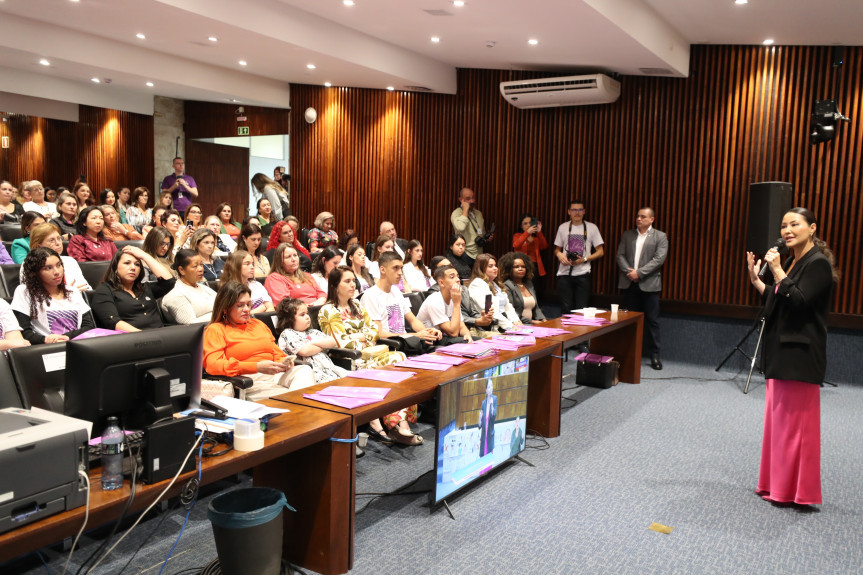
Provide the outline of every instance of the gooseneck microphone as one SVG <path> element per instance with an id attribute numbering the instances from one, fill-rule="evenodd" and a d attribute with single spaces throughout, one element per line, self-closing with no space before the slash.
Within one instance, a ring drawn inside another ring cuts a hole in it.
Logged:
<path id="1" fill-rule="evenodd" d="M 783 238 L 778 238 L 774 243 L 769 249 L 775 249 L 779 251 L 780 255 L 785 251 L 786 243 Z M 762 267 L 758 274 L 759 278 L 765 275 L 768 269 L 768 264 L 769 263 L 765 262 Z"/>

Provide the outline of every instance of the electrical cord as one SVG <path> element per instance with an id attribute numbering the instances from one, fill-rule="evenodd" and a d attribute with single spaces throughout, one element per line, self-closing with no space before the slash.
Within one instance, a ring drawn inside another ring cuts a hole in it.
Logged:
<path id="1" fill-rule="evenodd" d="M 379 493 L 373 492 L 356 493 L 354 497 L 373 497 L 364 506 L 355 512 L 355 514 L 361 513 L 375 501 L 381 498 L 385 497 L 401 495 L 409 495 L 429 493 L 432 490 L 404 491 L 421 480 L 426 475 L 435 471 L 430 469 L 428 472 L 424 473 L 409 483 L 399 488 L 392 492 Z"/>
<path id="2" fill-rule="evenodd" d="M 202 441 L 203 434 L 199 434 L 197 439 L 181 464 L 176 474 L 165 488 L 138 518 L 135 522 L 93 566 L 86 573 L 92 572 L 102 561 L 110 555 L 113 551 L 135 528 L 149 511 L 158 504 L 165 495 L 172 487 L 183 470 L 188 460 Z"/>
<path id="3" fill-rule="evenodd" d="M 189 518 L 197 500 L 198 488 L 200 484 L 202 471 L 203 447 L 203 443 L 201 440 L 203 437 L 203 432 L 199 432 L 199 441 L 197 442 L 199 450 L 198 465 L 198 474 L 197 478 L 187 482 L 180 496 L 181 501 L 187 509 L 187 513 L 180 531 L 173 545 L 166 556 L 158 575 L 162 574 L 169 560 L 180 540 L 188 523 Z"/>
<path id="4" fill-rule="evenodd" d="M 154 535 L 159 531 L 166 518 L 170 516 L 180 505 L 179 501 L 173 505 L 171 509 L 163 513 L 161 517 L 155 526 L 148 535 L 144 539 L 132 555 L 124 566 L 118 573 L 118 575 L 122 574 L 129 566 L 134 558 L 152 537 Z"/>
<path id="5" fill-rule="evenodd" d="M 64 566 L 63 573 L 65 575 L 70 561 L 80 537 L 86 527 L 89 517 L 90 489 L 90 483 L 88 475 L 82 469 L 78 469 L 78 475 L 84 479 L 86 493 L 85 514 L 84 521 L 74 540 Z"/>
<path id="6" fill-rule="evenodd" d="M 550 445 L 547 439 L 539 433 L 533 430 L 527 430 L 525 440 L 525 450 L 529 449 L 538 450 L 545 450 L 550 449 Z M 532 441 L 539 444 L 532 446 L 528 445 L 528 441 Z"/>

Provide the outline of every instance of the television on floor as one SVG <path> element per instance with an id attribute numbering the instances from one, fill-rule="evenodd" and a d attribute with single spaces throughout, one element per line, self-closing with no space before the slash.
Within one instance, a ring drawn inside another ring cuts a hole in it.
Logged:
<path id="1" fill-rule="evenodd" d="M 528 385 L 529 357 L 524 356 L 441 385 L 438 389 L 438 410 L 435 461 L 435 487 L 431 495 L 433 509 L 450 495 L 466 487 L 524 450 L 525 444 Z"/>

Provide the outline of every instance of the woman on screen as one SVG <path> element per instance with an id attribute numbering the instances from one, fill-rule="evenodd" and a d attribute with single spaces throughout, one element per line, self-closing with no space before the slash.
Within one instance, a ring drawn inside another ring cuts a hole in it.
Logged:
<path id="1" fill-rule="evenodd" d="M 293 359 L 277 346 L 271 331 L 262 321 L 251 317 L 251 292 L 247 285 L 233 281 L 221 285 L 216 298 L 211 322 L 204 331 L 204 369 L 211 375 L 240 376 L 250 377 L 255 384 L 246 391 L 246 399 L 251 400 L 265 399 L 289 390 L 304 388 L 315 384 L 314 375 L 310 367 L 294 365 Z"/>
<path id="2" fill-rule="evenodd" d="M 204 268 L 201 256 L 191 249 L 180 249 L 175 256 L 174 267 L 179 277 L 172 290 L 162 298 L 162 308 L 167 318 L 178 324 L 204 323 L 210 321 L 216 294 L 204 281 Z"/>
<path id="3" fill-rule="evenodd" d="M 253 256 L 246 251 L 238 251 L 231 254 L 226 261 L 224 269 L 220 278 L 220 287 L 225 284 L 234 281 L 244 284 L 250 289 L 253 314 L 274 311 L 273 301 L 263 284 L 255 280 L 255 269 Z"/>
<path id="4" fill-rule="evenodd" d="M 32 344 L 51 343 L 67 341 L 95 327 L 90 310 L 80 291 L 66 287 L 64 266 L 57 252 L 49 248 L 40 247 L 31 251 L 25 259 L 23 265 L 23 283 L 16 288 L 12 303 L 12 307 L 24 338 Z"/>

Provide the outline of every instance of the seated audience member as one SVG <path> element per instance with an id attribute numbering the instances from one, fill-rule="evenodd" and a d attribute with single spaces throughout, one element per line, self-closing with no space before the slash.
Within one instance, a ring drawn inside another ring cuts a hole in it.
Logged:
<path id="1" fill-rule="evenodd" d="M 203 226 L 213 232 L 216 242 L 216 247 L 214 251 L 214 256 L 226 256 L 233 252 L 237 248 L 237 243 L 226 234 L 221 233 L 222 224 L 220 219 L 216 215 L 212 215 L 205 218 Z"/>
<path id="2" fill-rule="evenodd" d="M 217 206 L 216 213 L 220 222 L 220 230 L 219 234 L 227 234 L 230 238 L 236 242 L 240 234 L 241 228 L 240 224 L 232 219 L 233 215 L 231 204 L 224 202 Z"/>
<path id="3" fill-rule="evenodd" d="M 257 202 L 256 206 L 257 210 L 257 220 L 261 229 L 262 235 L 269 237 L 268 236 L 277 220 L 274 216 L 272 206 L 269 200 L 265 198 L 260 198 Z"/>
<path id="4" fill-rule="evenodd" d="M 23 207 L 23 205 L 31 200 L 30 191 L 28 187 L 29 182 L 25 180 L 20 183 L 19 187 L 14 190 L 13 200 L 18 203 Z"/>
<path id="5" fill-rule="evenodd" d="M 334 338 L 340 348 L 357 350 L 361 350 L 375 345 L 378 338 L 378 328 L 367 312 L 355 299 L 356 289 L 353 274 L 346 266 L 339 266 L 328 277 L 328 292 L 327 303 L 319 310 L 318 319 L 322 332 Z M 369 359 L 356 361 L 357 365 L 366 368 L 380 367 L 403 361 L 406 357 L 404 353 L 397 351 L 384 351 Z M 412 406 L 384 417 L 390 427 L 398 426 L 402 420 L 416 421 L 416 406 Z M 380 420 L 376 419 L 370 422 L 370 435 L 380 441 L 390 444 L 391 440 L 384 430 Z M 416 441 L 411 437 L 396 433 L 401 441 Z M 408 427 L 406 422 L 402 427 Z"/>
<path id="6" fill-rule="evenodd" d="M 65 283 L 65 272 L 59 254 L 52 249 L 39 247 L 31 251 L 22 265 L 23 281 L 15 290 L 12 303 L 12 307 L 24 338 L 32 344 L 51 343 L 66 341 L 94 328 L 94 323 L 90 310 L 80 291 L 68 288 Z"/>
<path id="7" fill-rule="evenodd" d="M 290 215 L 290 201 L 286 190 L 276 181 L 261 173 L 257 173 L 252 177 L 251 182 L 261 196 L 261 199 L 266 199 L 270 204 L 272 211 L 272 221 L 276 222 L 281 220 L 286 216 Z"/>
<path id="8" fill-rule="evenodd" d="M 95 289 L 92 299 L 93 312 L 100 327 L 127 332 L 139 331 L 145 329 L 162 327 L 163 323 L 157 305 L 157 299 L 162 297 L 173 289 L 175 281 L 169 270 L 144 250 L 134 246 L 127 246 L 115 254 L 101 284 Z M 151 274 L 158 279 L 154 282 L 144 282 L 143 264 L 147 266 Z"/>
<path id="9" fill-rule="evenodd" d="M 544 276 L 546 273 L 542 262 L 541 251 L 547 249 L 548 243 L 542 232 L 542 223 L 528 213 L 523 213 L 519 219 L 520 225 L 520 230 L 513 235 L 513 250 L 527 254 L 532 262 L 525 261 L 524 263 L 532 263 L 532 276 Z"/>
<path id="10" fill-rule="evenodd" d="M 340 236 L 338 244 L 338 249 L 343 256 L 349 249 L 355 245 L 359 245 L 360 243 L 357 232 L 353 229 L 347 229 Z"/>
<path id="11" fill-rule="evenodd" d="M 435 328 L 427 328 L 413 315 L 409 302 L 398 289 L 397 285 L 401 279 L 403 263 L 395 252 L 384 252 L 379 259 L 381 276 L 374 285 L 363 293 L 361 300 L 362 305 L 368 312 L 372 320 L 376 322 L 380 337 L 388 338 L 397 337 L 403 338 L 413 335 L 432 345 L 441 338 L 441 332 Z M 408 334 L 405 326 L 410 326 L 415 333 Z"/>
<path id="12" fill-rule="evenodd" d="M 180 214 L 175 210 L 166 210 L 162 216 L 163 226 L 166 229 L 174 236 L 174 242 L 173 253 L 175 253 L 180 249 L 187 248 L 189 239 L 194 231 L 191 227 L 185 225 Z"/>
<path id="13" fill-rule="evenodd" d="M 474 339 L 480 339 L 492 336 L 499 333 L 495 326 L 494 315 L 492 311 L 485 312 L 483 308 L 478 308 L 473 302 L 468 293 L 463 288 L 461 302 L 461 318 L 468 328 L 471 335 Z M 452 267 L 448 259 L 443 256 L 436 256 L 430 261 L 430 266 L 433 272 L 443 266 L 448 266 Z M 434 283 L 429 289 L 429 294 L 440 291 L 440 287 L 438 283 Z"/>
<path id="14" fill-rule="evenodd" d="M 68 255 L 80 262 L 95 261 L 106 261 L 111 259 L 117 250 L 116 244 L 105 236 L 103 232 L 104 226 L 104 217 L 102 211 L 96 206 L 88 206 L 80 212 L 76 225 L 78 233 L 70 238 L 67 250 Z"/>
<path id="15" fill-rule="evenodd" d="M 6 261 L 9 257 L 5 250 L 5 245 L 0 252 L 0 264 L 10 263 L 21 264 L 30 250 L 30 234 L 32 229 L 39 225 L 47 223 L 45 219 L 39 212 L 29 211 L 22 216 L 20 225 L 23 237 L 13 240 L 11 247 L 11 261 Z"/>
<path id="16" fill-rule="evenodd" d="M 23 206 L 14 200 L 14 187 L 9 181 L 3 180 L 0 184 L 0 223 L 19 223 L 20 219 L 24 212 Z"/>
<path id="17" fill-rule="evenodd" d="M 374 278 L 370 275 L 366 266 L 366 260 L 365 251 L 358 243 L 347 250 L 344 260 L 347 266 L 354 274 L 356 285 L 356 293 L 361 294 L 374 284 Z"/>
<path id="18" fill-rule="evenodd" d="M 316 329 L 311 329 L 311 318 L 306 304 L 299 300 L 287 298 L 281 301 L 277 309 L 277 330 L 280 334 L 277 344 L 284 351 L 289 354 L 298 356 L 305 365 L 309 365 L 314 373 L 316 383 L 324 383 L 338 379 L 347 375 L 348 371 L 335 365 L 325 351 L 339 346 L 334 338 Z"/>
<path id="19" fill-rule="evenodd" d="M 131 205 L 127 206 L 126 211 L 126 222 L 144 234 L 143 228 L 151 222 L 153 217 L 153 210 L 148 207 L 150 193 L 148 188 L 144 187 L 136 187 L 132 195 Z"/>
<path id="20" fill-rule="evenodd" d="M 295 231 L 291 225 L 286 221 L 277 222 L 271 231 L 264 255 L 271 265 L 276 248 L 282 243 L 286 243 L 293 246 L 297 249 L 300 259 L 300 268 L 305 271 L 311 271 L 312 262 L 308 256 L 308 252 L 296 240 Z"/>
<path id="21" fill-rule="evenodd" d="M 274 305 L 272 299 L 263 284 L 255 279 L 254 259 L 248 252 L 238 251 L 230 255 L 227 260 L 219 281 L 221 286 L 227 283 L 234 281 L 241 283 L 250 289 L 253 314 L 274 311 Z"/>
<path id="22" fill-rule="evenodd" d="M 71 237 L 77 234 L 76 222 L 78 214 L 78 205 L 74 196 L 68 192 L 62 192 L 57 199 L 57 204 L 59 215 L 50 221 L 60 229 L 62 240 L 69 241 Z"/>
<path id="23" fill-rule="evenodd" d="M 45 199 L 50 202 L 57 204 L 57 199 L 58 195 L 65 192 L 69 192 L 68 187 L 60 186 L 55 189 L 49 186 L 45 188 Z"/>
<path id="24" fill-rule="evenodd" d="M 117 198 L 115 192 L 109 188 L 104 188 L 99 196 L 99 204 L 105 214 L 104 206 L 110 206 L 117 212 L 118 220 L 121 223 L 125 224 L 125 214 L 121 213 L 117 205 Z"/>
<path id="25" fill-rule="evenodd" d="M 55 204 L 45 199 L 45 190 L 41 182 L 37 180 L 32 180 L 27 183 L 27 188 L 30 193 L 31 199 L 22 205 L 25 212 L 32 211 L 39 213 L 47 220 L 56 217 L 59 213 Z"/>
<path id="26" fill-rule="evenodd" d="M 255 273 L 255 277 L 262 278 L 266 277 L 270 270 L 270 263 L 263 255 L 265 251 L 262 241 L 262 235 L 261 228 L 257 225 L 253 223 L 248 223 L 243 225 L 238 241 L 237 251 L 244 251 L 250 254 L 254 258 Z"/>
<path id="27" fill-rule="evenodd" d="M 428 290 L 433 283 L 432 276 L 429 270 L 422 261 L 423 253 L 423 248 L 418 240 L 411 240 L 407 245 L 405 249 L 403 275 L 405 283 L 410 286 L 413 291 L 424 292 Z"/>
<path id="28" fill-rule="evenodd" d="M 474 261 L 465 251 L 466 244 L 464 236 L 460 234 L 451 235 L 448 243 L 449 247 L 447 251 L 444 255 L 449 260 L 451 265 L 459 272 L 459 276 L 462 281 L 469 280 L 471 277 Z"/>
<path id="29" fill-rule="evenodd" d="M 163 227 L 163 216 L 167 209 L 161 206 L 157 206 L 152 209 L 152 218 L 149 224 L 143 226 L 141 231 L 142 235 L 147 236 L 151 230 L 157 227 Z"/>
<path id="30" fill-rule="evenodd" d="M 289 215 L 285 217 L 284 216 L 283 221 L 290 223 L 294 231 L 295 235 L 298 235 L 298 231 L 302 227 L 299 220 L 295 215 Z M 297 237 L 298 241 L 301 238 Z"/>
<path id="31" fill-rule="evenodd" d="M 204 270 L 204 279 L 207 281 L 214 281 L 218 280 L 225 266 L 225 261 L 218 257 L 214 257 L 214 253 L 217 239 L 214 233 L 209 229 L 205 227 L 201 227 L 193 233 L 190 239 L 190 249 L 196 252 L 201 257 Z"/>
<path id="32" fill-rule="evenodd" d="M 376 240 L 370 258 L 371 262 L 367 260 L 366 266 L 369 270 L 369 274 L 376 280 L 380 277 L 380 271 L 378 261 L 377 261 L 381 254 L 387 252 L 392 252 L 394 243 L 390 237 L 385 235 L 380 235 Z"/>
<path id="33" fill-rule="evenodd" d="M 75 198 L 77 203 L 77 208 L 78 214 L 87 207 L 96 205 L 96 200 L 87 183 L 79 181 L 73 186 L 72 194 Z"/>
<path id="34" fill-rule="evenodd" d="M 29 341 L 23 337 L 20 326 L 13 310 L 9 303 L 4 299 L 0 299 L 0 351 L 21 347 L 25 347 L 31 345 Z"/>
<path id="35" fill-rule="evenodd" d="M 132 194 L 129 187 L 122 186 L 117 193 L 116 203 L 115 207 L 119 213 L 123 215 L 123 223 L 129 223 L 126 219 L 126 213 L 131 204 L 131 198 Z"/>
<path id="36" fill-rule="evenodd" d="M 200 204 L 196 203 L 191 203 L 186 209 L 183 215 L 183 219 L 186 226 L 189 226 L 191 221 L 191 227 L 193 232 L 201 227 L 203 223 L 203 210 Z"/>
<path id="37" fill-rule="evenodd" d="M 155 227 L 147 235 L 144 241 L 143 250 L 145 252 L 162 265 L 173 277 L 177 277 L 173 268 L 174 244 L 174 236 L 165 227 Z M 148 268 L 145 268 L 145 275 L 143 279 L 145 283 L 156 281 L 150 272 Z"/>
<path id="38" fill-rule="evenodd" d="M 332 213 L 328 212 L 320 212 L 316 218 L 314 223 L 314 227 L 309 233 L 308 239 L 309 243 L 309 252 L 314 253 L 320 251 L 329 246 L 338 244 L 338 235 L 334 229 L 334 217 Z"/>
<path id="39" fill-rule="evenodd" d="M 47 223 L 33 227 L 29 237 L 31 251 L 40 247 L 50 248 L 59 254 L 64 250 L 59 228 L 54 223 Z M 65 284 L 68 289 L 83 291 L 92 289 L 85 277 L 77 261 L 68 256 L 61 255 L 60 257 L 65 273 Z M 21 283 L 23 283 L 23 266 L 19 273 Z"/>
<path id="40" fill-rule="evenodd" d="M 499 276 L 507 291 L 508 298 L 516 313 L 524 324 L 533 324 L 542 322 L 546 319 L 540 307 L 536 291 L 533 284 L 534 268 L 529 257 L 521 252 L 510 252 L 501 257 L 499 261 Z"/>
<path id="41" fill-rule="evenodd" d="M 315 384 L 314 375 L 311 367 L 295 365 L 276 344 L 270 328 L 260 320 L 251 317 L 251 297 L 249 286 L 232 281 L 221 285 L 216 298 L 212 318 L 204 333 L 204 369 L 211 375 L 242 376 L 251 378 L 255 384 L 246 391 L 246 399 L 251 400 L 265 399 L 292 389 L 301 389 Z"/>
<path id="42" fill-rule="evenodd" d="M 322 291 L 315 281 L 310 275 L 306 275 L 299 267 L 299 255 L 295 248 L 287 244 L 280 244 L 274 254 L 272 270 L 267 277 L 264 284 L 275 305 L 286 297 L 302 300 L 309 305 L 322 305 L 326 299 L 326 293 Z"/>
<path id="43" fill-rule="evenodd" d="M 398 237 L 397 234 L 396 229 L 393 223 L 388 221 L 381 222 L 379 229 L 379 234 L 388 236 L 394 241 L 393 250 L 406 262 L 406 251 L 409 242 L 406 240 Z"/>
<path id="44" fill-rule="evenodd" d="M 461 318 L 461 302 L 463 295 L 460 281 L 457 270 L 451 266 L 440 266 L 435 271 L 435 279 L 439 287 L 439 291 L 431 293 L 423 302 L 417 315 L 417 319 L 427 328 L 435 328 L 441 331 L 443 335 L 441 344 L 462 343 L 473 340 L 466 325 Z"/>
<path id="45" fill-rule="evenodd" d="M 313 263 L 312 268 L 311 276 L 317 283 L 323 293 L 327 293 L 328 287 L 328 275 L 330 271 L 341 264 L 342 256 L 339 252 L 338 248 L 334 246 L 329 246 L 318 253 Z"/>
<path id="46" fill-rule="evenodd" d="M 172 290 L 162 298 L 162 309 L 167 317 L 177 324 L 188 324 L 209 322 L 216 296 L 215 292 L 204 283 L 204 268 L 201 257 L 198 253 L 190 249 L 182 249 L 177 252 L 174 261 L 174 268 L 179 276 Z"/>
<path id="47" fill-rule="evenodd" d="M 105 237 L 113 241 L 143 240 L 143 236 L 134 229 L 134 227 L 126 223 L 121 223 L 118 212 L 113 205 L 102 205 L 100 208 L 104 216 L 104 228 L 103 233 Z"/>
<path id="48" fill-rule="evenodd" d="M 161 207 L 167 210 L 174 210 L 173 200 L 172 192 L 161 192 L 158 197 L 156 207 Z"/>
<path id="49" fill-rule="evenodd" d="M 486 298 L 490 297 L 491 307 L 496 323 L 496 327 L 503 331 L 509 330 L 515 326 L 521 325 L 521 320 L 509 301 L 506 290 L 498 275 L 497 259 L 488 253 L 478 254 L 468 287 L 469 294 L 474 304 L 481 309 L 486 310 Z"/>

